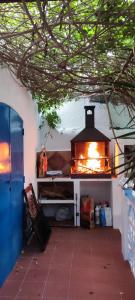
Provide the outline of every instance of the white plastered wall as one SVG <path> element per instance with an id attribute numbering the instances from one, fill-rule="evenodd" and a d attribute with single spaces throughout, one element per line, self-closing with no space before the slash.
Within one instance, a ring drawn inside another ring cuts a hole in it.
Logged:
<path id="1" fill-rule="evenodd" d="M 122 177 L 123 178 L 124 177 L 123 172 L 122 174 L 118 176 L 117 183 L 117 189 L 118 201 L 114 203 L 114 208 L 116 212 L 115 221 L 115 227 L 119 229 L 122 234 L 123 230 L 123 220 L 125 212 L 123 206 L 124 205 L 125 207 L 125 198 L 124 193 L 122 189 L 122 186 L 121 181 L 123 181 Z M 129 141 L 129 139 L 118 139 L 118 141 L 120 148 L 122 152 L 123 154 L 124 152 L 124 148 L 125 144 L 127 146 L 134 145 L 135 143 L 135 139 L 133 138 L 132 140 L 132 137 Z M 120 155 L 118 165 L 122 165 L 124 162 L 124 156 L 122 155 Z M 117 170 L 117 172 L 118 174 L 121 170 L 122 172 L 123 167 Z M 120 151 L 119 152 L 120 154 Z"/>
<path id="2" fill-rule="evenodd" d="M 32 99 L 31 94 L 27 91 L 25 87 L 22 86 L 20 82 L 16 80 L 12 74 L 10 73 L 8 69 L 4 68 L 0 68 L 0 102 L 4 103 L 8 105 L 16 111 L 22 119 L 23 120 L 24 132 L 24 170 L 25 182 L 25 186 L 31 182 L 32 183 L 34 187 L 36 187 L 35 182 L 35 176 L 36 150 L 38 138 L 38 116 L 36 106 L 33 100 Z"/>
<path id="3" fill-rule="evenodd" d="M 84 129 L 85 125 L 85 111 L 84 106 L 87 105 L 95 105 L 95 127 L 103 133 L 109 138 L 113 137 L 112 136 L 112 132 L 109 128 L 109 122 L 108 115 L 105 104 L 97 104 L 90 102 L 89 102 L 88 98 L 84 97 L 82 97 L 77 101 L 73 101 L 65 103 L 57 112 L 61 119 L 61 123 L 56 130 L 51 130 L 49 135 L 48 133 L 49 131 L 47 124 L 39 131 L 39 141 L 38 148 L 40 151 L 42 143 L 43 145 L 44 143 L 48 151 L 55 151 L 53 150 L 59 151 L 59 150 L 63 151 L 65 150 L 70 151 L 71 147 L 71 139 L 75 136 L 82 130 Z"/>

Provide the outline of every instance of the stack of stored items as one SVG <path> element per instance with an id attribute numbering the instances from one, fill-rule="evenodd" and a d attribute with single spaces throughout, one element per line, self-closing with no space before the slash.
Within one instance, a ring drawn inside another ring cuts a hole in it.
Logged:
<path id="1" fill-rule="evenodd" d="M 101 203 L 97 204 L 96 205 L 94 210 L 95 220 L 95 225 L 104 227 L 105 226 L 112 226 L 112 212 L 111 208 L 107 203 L 103 204 L 99 204 Z"/>
<path id="2" fill-rule="evenodd" d="M 94 202 L 93 198 L 88 195 L 87 196 L 83 196 L 81 199 L 80 214 L 80 225 L 83 227 L 89 228 L 93 228 L 95 226 L 94 217 Z"/>
<path id="3" fill-rule="evenodd" d="M 98 204 L 94 205 L 94 199 L 88 195 L 87 196 L 83 196 L 81 197 L 80 214 L 80 224 L 82 227 L 89 228 L 94 228 L 96 224 L 96 226 L 101 226 L 103 227 L 108 226 L 112 226 L 112 212 L 111 208 L 107 202 L 100 204 L 102 203 L 96 203 Z"/>

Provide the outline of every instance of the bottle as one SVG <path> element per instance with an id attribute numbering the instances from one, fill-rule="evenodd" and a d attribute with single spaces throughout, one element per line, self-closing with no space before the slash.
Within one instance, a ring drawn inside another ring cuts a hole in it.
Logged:
<path id="1" fill-rule="evenodd" d="M 95 210 L 95 221 L 96 225 L 100 225 L 100 206 L 98 205 L 96 205 Z"/>
<path id="2" fill-rule="evenodd" d="M 102 227 L 105 227 L 106 225 L 106 221 L 105 212 L 105 208 L 103 207 L 101 207 L 100 212 L 100 223 Z"/>

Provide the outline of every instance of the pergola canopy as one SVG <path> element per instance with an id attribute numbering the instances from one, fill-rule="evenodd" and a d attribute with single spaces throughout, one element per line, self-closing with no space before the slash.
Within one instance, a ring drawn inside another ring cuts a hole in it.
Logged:
<path id="1" fill-rule="evenodd" d="M 61 102 L 66 98 L 81 95 L 86 95 L 93 98 L 98 101 L 111 101 L 117 104 L 122 103 L 134 108 L 135 98 L 135 76 L 134 43 L 135 21 L 135 5 L 134 1 L 112 0 L 114 1 L 104 0 L 55 0 L 43 1 L 37 0 L 33 1 L 23 0 L 10 1 L 2 0 L 0 7 L 0 22 L 1 26 L 0 35 L 0 62 L 6 64 L 8 67 L 33 94 L 38 99 L 39 109 L 42 109 L 45 102 L 49 106 L 56 105 Z"/>

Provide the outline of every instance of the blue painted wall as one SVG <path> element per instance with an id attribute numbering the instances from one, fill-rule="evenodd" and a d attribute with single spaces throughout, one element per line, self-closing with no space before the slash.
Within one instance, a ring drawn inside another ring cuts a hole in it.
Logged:
<path id="1" fill-rule="evenodd" d="M 9 157 L 9 161 L 11 161 L 11 171 L 0 175 L 0 287 L 6 278 L 13 267 L 21 251 L 23 242 L 23 190 L 24 186 L 23 155 L 23 122 L 16 112 L 7 105 L 0 103 L 0 143 L 8 143 L 10 146 Z"/>

